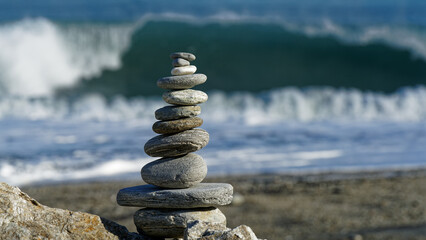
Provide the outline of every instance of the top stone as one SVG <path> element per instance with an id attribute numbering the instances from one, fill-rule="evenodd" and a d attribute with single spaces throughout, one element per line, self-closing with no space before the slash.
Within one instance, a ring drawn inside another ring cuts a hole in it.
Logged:
<path id="1" fill-rule="evenodd" d="M 175 52 L 170 55 L 171 59 L 183 58 L 184 59 L 188 61 L 192 61 L 196 59 L 195 55 L 194 55 L 190 53 L 180 52 Z"/>

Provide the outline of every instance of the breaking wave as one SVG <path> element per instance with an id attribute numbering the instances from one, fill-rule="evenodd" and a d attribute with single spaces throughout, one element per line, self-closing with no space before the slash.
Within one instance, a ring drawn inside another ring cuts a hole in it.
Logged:
<path id="1" fill-rule="evenodd" d="M 408 121 L 421 122 L 426 120 L 426 86 L 403 88 L 392 94 L 388 94 L 373 92 L 365 92 L 354 89 L 339 89 L 327 87 L 296 88 L 290 87 L 259 93 L 242 92 L 228 93 L 216 91 L 209 93 L 209 101 L 203 104 L 203 117 L 213 122 L 235 122 L 253 125 L 259 125 L 287 121 L 396 121 Z M 7 98 L 0 99 L 0 119 L 58 120 L 99 121 L 121 121 L 144 120 L 149 123 L 153 121 L 153 112 L 165 104 L 160 98 L 137 97 L 129 99 L 118 96 L 110 99 L 98 94 L 94 94 L 72 101 L 62 98 L 36 98 L 30 99 L 21 97 Z"/>
<path id="2" fill-rule="evenodd" d="M 171 13 L 147 14 L 134 23 L 57 23 L 41 18 L 0 24 L 0 94 L 5 95 L 14 95 L 31 97 L 63 94 L 57 90 L 70 89 L 80 92 L 96 92 L 134 96 L 147 95 L 155 89 L 151 81 L 168 73 L 161 58 L 145 56 L 163 56 L 177 49 L 192 51 L 202 57 L 196 63 L 200 70 L 216 80 L 206 83 L 206 90 L 210 89 L 259 91 L 289 86 L 302 87 L 320 85 L 339 87 L 353 87 L 358 89 L 391 92 L 403 86 L 426 85 L 426 29 L 421 26 L 397 26 L 390 25 L 346 26 L 325 18 L 314 24 L 289 21 L 280 17 L 258 17 L 230 12 L 222 12 L 203 17 Z M 259 56 L 259 65 L 256 69 L 247 67 L 255 54 L 264 54 Z M 229 63 L 224 65 L 224 58 Z"/>

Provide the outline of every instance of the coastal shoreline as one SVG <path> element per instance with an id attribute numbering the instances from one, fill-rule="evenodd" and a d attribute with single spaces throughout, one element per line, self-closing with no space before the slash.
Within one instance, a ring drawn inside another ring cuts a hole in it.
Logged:
<path id="1" fill-rule="evenodd" d="M 242 224 L 252 227 L 258 238 L 279 239 L 360 239 L 359 237 L 366 239 L 423 239 L 426 234 L 426 169 L 405 170 L 358 172 L 341 172 L 310 174 L 267 174 L 207 177 L 204 182 L 227 182 L 233 184 L 236 195 L 235 202 L 231 205 L 220 208 L 228 218 L 228 227 L 235 227 Z M 145 184 L 141 181 L 115 181 L 111 182 L 68 183 L 20 187 L 22 190 L 43 204 L 48 206 L 96 214 L 126 226 L 131 231 L 136 231 L 132 217 L 137 208 L 118 206 L 115 201 L 116 193 L 122 188 L 136 185 Z"/>

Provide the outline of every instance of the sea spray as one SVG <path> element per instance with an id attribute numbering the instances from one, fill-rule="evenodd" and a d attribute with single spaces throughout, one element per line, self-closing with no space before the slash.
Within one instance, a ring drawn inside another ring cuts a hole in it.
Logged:
<path id="1" fill-rule="evenodd" d="M 114 25 L 110 26 L 101 24 L 88 24 L 60 26 L 46 19 L 40 18 L 36 19 L 25 19 L 17 22 L 0 25 L 0 90 L 2 95 L 37 96 L 49 96 L 54 94 L 56 89 L 74 86 L 84 78 L 97 76 L 105 69 L 118 69 L 121 65 L 121 54 L 128 48 L 131 31 L 131 25 Z"/>

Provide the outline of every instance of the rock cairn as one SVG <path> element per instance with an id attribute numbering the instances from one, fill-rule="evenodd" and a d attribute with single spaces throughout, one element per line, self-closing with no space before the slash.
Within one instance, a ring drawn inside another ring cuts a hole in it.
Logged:
<path id="1" fill-rule="evenodd" d="M 210 136 L 205 130 L 198 128 L 204 121 L 196 115 L 201 114 L 201 107 L 196 105 L 205 102 L 208 98 L 207 94 L 201 91 L 189 89 L 203 83 L 207 80 L 207 76 L 203 74 L 195 74 L 197 68 L 189 63 L 197 58 L 191 53 L 176 52 L 171 55 L 173 68 L 171 72 L 172 76 L 160 78 L 157 82 L 158 87 L 168 90 L 162 96 L 164 101 L 170 105 L 156 110 L 155 116 L 158 121 L 153 124 L 153 132 L 161 134 L 151 139 L 145 144 L 144 149 L 149 156 L 161 158 L 144 166 L 141 171 L 142 179 L 149 185 L 143 185 L 122 189 L 118 192 L 117 199 L 118 204 L 122 206 L 128 206 L 145 207 L 135 212 L 134 221 L 139 233 L 161 238 L 179 238 L 183 237 L 185 229 L 190 222 L 197 221 L 226 227 L 226 218 L 217 207 L 230 204 L 232 200 L 233 189 L 230 184 L 222 183 L 201 183 L 207 173 L 207 167 L 202 157 L 194 153 L 207 145 Z"/>

